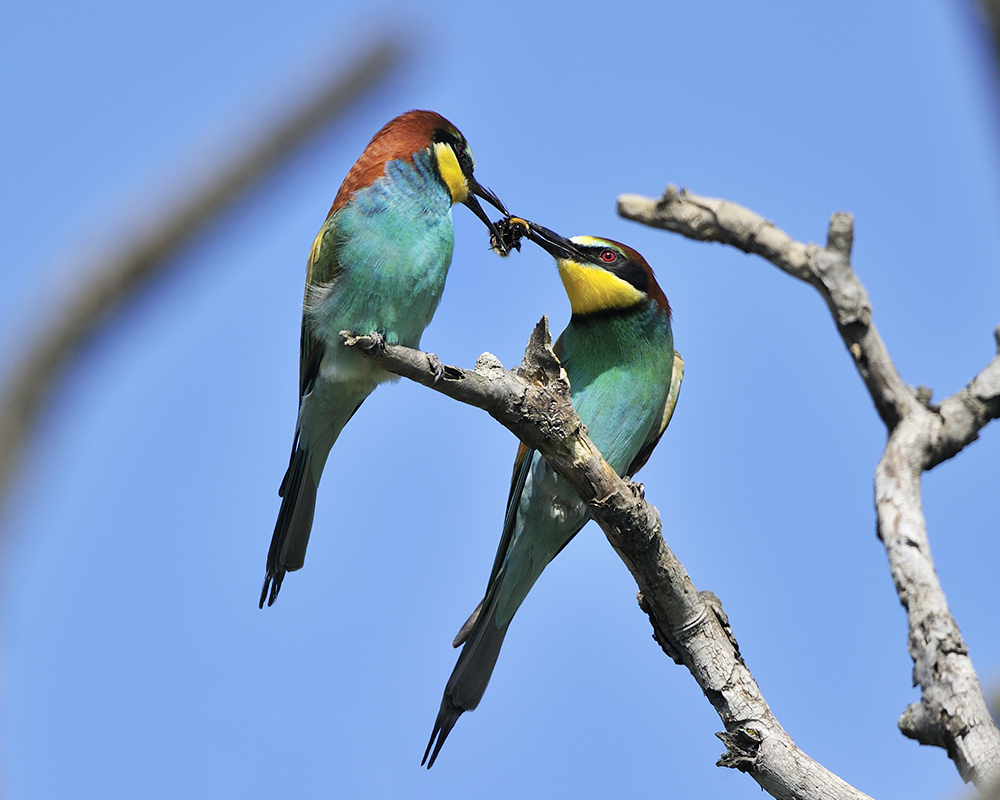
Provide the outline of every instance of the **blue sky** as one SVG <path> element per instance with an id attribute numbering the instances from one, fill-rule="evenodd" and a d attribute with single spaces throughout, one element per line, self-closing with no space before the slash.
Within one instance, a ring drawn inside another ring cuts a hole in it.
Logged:
<path id="1" fill-rule="evenodd" d="M 871 478 L 886 435 L 818 294 L 756 258 L 622 221 L 613 211 L 618 193 L 659 194 L 668 182 L 747 205 L 801 240 L 823 241 L 831 211 L 856 214 L 854 266 L 871 297 L 876 322 L 905 381 L 932 387 L 939 399 L 963 387 L 992 357 L 1000 307 L 1000 146 L 989 66 L 969 9 L 959 2 L 734 3 L 387 4 L 365 14 L 357 3 L 57 3 L 10 0 L 0 30 L 0 185 L 6 260 L 0 299 L 0 364 L 6 364 L 80 280 L 79 259 L 155 213 L 194 170 L 262 124 L 323 65 L 342 63 L 379 29 L 394 28 L 411 39 L 411 57 L 393 77 L 182 253 L 176 266 L 95 340 L 58 389 L 7 510 L 0 633 L 0 793 L 9 798 L 506 797 L 761 796 L 747 776 L 717 768 L 720 722 L 688 674 L 661 654 L 635 601 L 635 584 L 596 526 L 588 526 L 546 571 L 517 616 L 482 706 L 459 721 L 432 772 L 418 768 L 455 655 L 449 641 L 483 593 L 499 534 L 516 440 L 485 415 L 404 381 L 375 392 L 345 431 L 326 469 L 306 568 L 288 577 L 277 605 L 261 612 L 256 605 L 296 413 L 300 306 L 306 254 L 344 175 L 380 125 L 407 108 L 434 108 L 462 129 L 477 156 L 477 176 L 516 212 L 566 234 L 602 235 L 628 242 L 649 259 L 674 309 L 674 337 L 688 367 L 674 422 L 640 477 L 663 516 L 665 535 L 698 586 L 720 596 L 749 665 L 780 721 L 808 754 L 876 798 L 955 797 L 962 784 L 944 753 L 903 739 L 895 720 L 913 700 L 904 620 L 875 531 Z M 984 685 L 1000 687 L 998 545 L 1000 436 L 994 424 L 965 452 L 925 476 L 923 501 L 939 575 Z M 541 314 L 561 330 L 569 307 L 550 258 L 531 246 L 504 262 L 488 253 L 481 223 L 457 207 L 455 256 L 446 294 L 422 343 L 448 363 L 468 366 L 486 349 L 513 367 Z"/>

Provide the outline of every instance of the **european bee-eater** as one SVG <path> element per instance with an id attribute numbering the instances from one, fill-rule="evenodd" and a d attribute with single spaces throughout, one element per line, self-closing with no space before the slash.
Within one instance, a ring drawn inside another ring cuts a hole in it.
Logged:
<path id="1" fill-rule="evenodd" d="M 567 240 L 544 228 L 512 218 L 511 222 L 526 229 L 525 235 L 553 256 L 572 307 L 571 321 L 553 346 L 570 380 L 572 402 L 596 447 L 617 474 L 632 476 L 648 459 L 672 416 L 683 372 L 683 361 L 674 351 L 668 302 L 646 261 L 633 249 L 609 240 L 582 236 Z M 517 454 L 502 535 L 484 599 L 457 636 L 453 646 L 465 644 L 446 687 L 434 729 L 422 762 L 430 768 L 460 714 L 477 707 L 486 689 L 511 620 L 541 572 L 589 520 L 588 508 L 538 453 L 522 444 Z"/>
<path id="2" fill-rule="evenodd" d="M 465 203 L 496 235 L 496 230 L 476 198 L 477 194 L 506 214 L 500 199 L 473 179 L 473 154 L 459 130 L 436 112 L 413 110 L 394 119 L 376 134 L 344 180 L 309 254 L 300 347 L 299 411 L 289 466 L 279 490 L 282 501 L 268 554 L 260 607 L 275 601 L 285 573 L 302 567 L 312 525 L 317 488 L 329 453 L 344 426 L 379 383 L 397 379 L 344 345 L 339 332 L 380 333 L 387 342 L 416 348 L 440 301 L 452 256 L 454 238 L 451 208 L 454 203 Z"/>

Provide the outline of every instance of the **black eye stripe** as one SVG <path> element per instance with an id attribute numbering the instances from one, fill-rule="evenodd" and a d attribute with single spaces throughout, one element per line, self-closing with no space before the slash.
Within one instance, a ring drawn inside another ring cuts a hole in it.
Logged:
<path id="1" fill-rule="evenodd" d="M 623 254 L 609 248 L 597 246 L 599 247 L 585 248 L 593 253 L 593 263 L 599 266 L 642 292 L 647 293 L 649 285 L 649 277 L 647 273 L 642 267 L 631 260 Z M 612 255 L 612 260 L 606 260 L 606 255 Z"/>
<path id="2" fill-rule="evenodd" d="M 438 143 L 448 144 L 454 151 L 460 166 L 465 173 L 471 173 L 472 169 L 472 162 L 468 146 L 461 137 L 445 129 L 439 128 L 432 135 L 432 141 Z"/>

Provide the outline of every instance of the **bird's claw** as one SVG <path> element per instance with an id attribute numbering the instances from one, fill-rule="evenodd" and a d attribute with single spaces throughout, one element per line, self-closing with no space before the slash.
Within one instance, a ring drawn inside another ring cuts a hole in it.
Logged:
<path id="1" fill-rule="evenodd" d="M 382 356 L 385 352 L 387 344 L 385 336 L 380 331 L 373 331 L 367 335 L 370 341 L 364 348 L 366 353 L 376 358 Z"/>
<path id="2" fill-rule="evenodd" d="M 445 367 L 437 355 L 433 353 L 426 353 L 429 367 L 434 374 L 433 384 L 437 384 L 445 374 Z"/>

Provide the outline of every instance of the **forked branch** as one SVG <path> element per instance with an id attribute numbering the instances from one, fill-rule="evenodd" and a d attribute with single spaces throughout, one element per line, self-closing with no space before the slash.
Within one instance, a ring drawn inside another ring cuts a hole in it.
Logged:
<path id="1" fill-rule="evenodd" d="M 920 496 L 920 474 L 954 455 L 977 438 L 982 427 L 1000 415 L 1000 355 L 993 358 L 968 386 L 935 406 L 926 391 L 910 391 L 897 372 L 874 325 L 869 300 L 850 263 L 853 228 L 851 215 L 838 213 L 831 218 L 826 247 L 797 242 L 761 216 L 732 202 L 694 195 L 670 185 L 659 200 L 624 194 L 618 200 L 618 211 L 624 217 L 701 241 L 721 242 L 761 256 L 785 272 L 814 286 L 825 299 L 843 340 L 888 431 L 888 444 L 875 472 L 875 498 L 879 536 L 883 542 L 898 595 L 908 614 L 908 649 L 914 662 L 913 682 L 921 687 L 921 701 L 908 707 L 897 724 L 906 736 L 945 748 L 963 778 L 983 788 L 1000 782 L 1000 733 L 989 715 L 983 692 L 956 623 L 951 614 L 931 556 Z M 995 334 L 1000 349 L 1000 327 Z"/>

